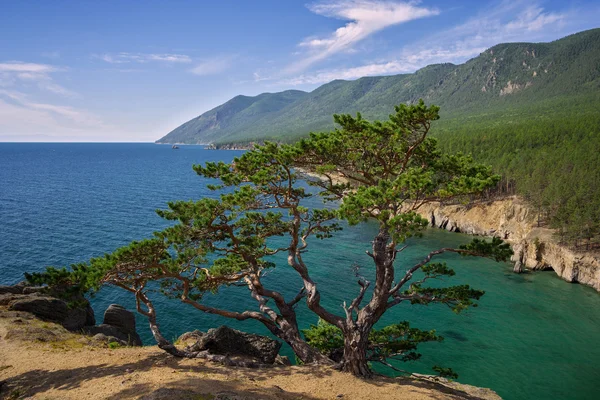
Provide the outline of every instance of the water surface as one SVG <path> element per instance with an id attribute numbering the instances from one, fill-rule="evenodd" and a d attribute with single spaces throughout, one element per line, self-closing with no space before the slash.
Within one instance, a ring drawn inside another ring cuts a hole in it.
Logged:
<path id="1" fill-rule="evenodd" d="M 192 171 L 191 164 L 230 159 L 242 152 L 205 150 L 197 146 L 182 146 L 178 151 L 166 146 L 147 144 L 0 144 L 0 284 L 11 284 L 22 280 L 23 271 L 38 271 L 49 265 L 60 266 L 83 261 L 149 235 L 168 225 L 153 212 L 173 199 L 196 199 L 209 194 L 205 182 Z M 423 360 L 403 368 L 429 374 L 431 365 L 449 366 L 459 373 L 461 382 L 492 388 L 507 399 L 598 399 L 600 391 L 600 295 L 590 288 L 561 281 L 553 272 L 514 275 L 509 264 L 450 255 L 443 258 L 455 268 L 457 276 L 447 280 L 448 284 L 466 283 L 486 291 L 479 307 L 456 316 L 445 306 L 413 306 L 401 304 L 386 315 L 385 324 L 409 319 L 416 328 L 435 329 L 446 338 L 445 342 L 423 345 Z M 368 258 L 364 253 L 376 229 L 371 223 L 343 230 L 332 240 L 311 243 L 311 250 L 306 257 L 314 277 L 319 282 L 327 308 L 342 314 L 341 303 L 353 299 L 358 290 L 352 270 L 357 263 L 367 277 L 372 275 Z M 155 294 L 160 321 L 167 337 L 174 338 L 186 331 L 227 324 L 243 330 L 266 333 L 261 325 L 253 321 L 239 322 L 200 313 L 175 301 L 168 301 Z M 398 266 L 401 271 L 433 249 L 467 243 L 471 237 L 430 229 L 423 239 L 411 241 Z M 266 278 L 265 283 L 292 297 L 301 286 L 301 282 L 280 258 L 280 266 Z M 222 308 L 240 309 L 255 306 L 244 288 L 229 288 L 205 300 Z M 134 310 L 133 298 L 119 290 L 106 287 L 92 301 L 99 321 L 108 304 L 115 302 Z M 316 322 L 315 316 L 300 305 L 298 311 L 302 328 Z M 153 343 L 144 318 L 138 317 L 138 330 L 147 345 Z"/>

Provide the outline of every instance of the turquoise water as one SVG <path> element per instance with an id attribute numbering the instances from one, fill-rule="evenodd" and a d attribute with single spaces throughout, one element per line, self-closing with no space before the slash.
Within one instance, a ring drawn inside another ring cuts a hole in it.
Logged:
<path id="1" fill-rule="evenodd" d="M 193 146 L 183 146 L 177 152 L 166 146 L 147 144 L 0 144 L 0 285 L 22 281 L 22 272 L 40 270 L 49 265 L 61 266 L 85 260 L 149 235 L 166 224 L 153 212 L 173 199 L 195 199 L 208 194 L 203 181 L 190 169 L 193 163 L 230 159 L 241 151 L 209 151 Z M 446 338 L 445 342 L 422 346 L 423 359 L 405 368 L 427 373 L 434 364 L 452 367 L 460 376 L 460 382 L 492 388 L 506 399 L 598 399 L 600 391 L 600 295 L 588 287 L 566 283 L 550 272 L 520 275 L 511 274 L 511 265 L 484 260 L 447 256 L 458 275 L 446 283 L 466 283 L 486 291 L 479 307 L 457 316 L 443 306 L 398 306 L 386 315 L 384 323 L 405 320 L 422 329 L 436 329 Z M 370 275 L 369 261 L 364 252 L 376 228 L 367 224 L 340 232 L 335 239 L 312 243 L 307 259 L 330 310 L 341 313 L 341 303 L 354 297 L 358 288 L 351 272 L 354 264 L 364 265 L 363 274 Z M 174 338 L 188 330 L 209 328 L 225 323 L 240 329 L 265 333 L 261 325 L 252 321 L 238 322 L 200 313 L 174 301 L 166 301 L 156 294 L 160 322 L 167 337 Z M 430 229 L 422 240 L 411 242 L 400 261 L 399 269 L 409 265 L 431 249 L 470 241 L 468 236 Z M 266 283 L 291 296 L 300 288 L 300 281 L 281 259 L 280 267 L 266 278 Z M 243 288 L 229 288 L 207 302 L 234 309 L 255 306 Z M 99 320 L 108 304 L 116 302 L 133 309 L 132 298 L 117 289 L 109 288 L 102 290 L 92 301 Z M 144 318 L 138 318 L 138 329 L 146 344 L 153 344 Z M 302 306 L 298 308 L 303 328 L 317 319 Z"/>

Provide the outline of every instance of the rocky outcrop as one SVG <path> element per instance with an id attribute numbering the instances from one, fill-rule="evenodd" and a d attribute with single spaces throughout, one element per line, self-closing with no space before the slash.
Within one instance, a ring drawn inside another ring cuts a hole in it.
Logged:
<path id="1" fill-rule="evenodd" d="M 113 338 L 120 343 L 131 346 L 141 346 L 142 342 L 140 337 L 136 330 L 136 324 L 134 314 L 118 304 L 111 304 L 105 312 L 103 323 L 100 325 L 86 327 L 85 332 L 99 339 L 106 337 L 109 341 Z"/>
<path id="2" fill-rule="evenodd" d="M 20 283 L 12 286 L 0 286 L 0 305 L 6 306 L 10 311 L 21 311 L 28 312 L 41 319 L 58 323 L 70 331 L 79 331 L 87 325 L 91 325 L 95 324 L 95 319 L 93 311 L 88 301 L 82 297 L 73 298 L 70 303 L 49 294 L 46 287 L 34 287 L 28 286 L 24 283 Z"/>
<path id="3" fill-rule="evenodd" d="M 207 351 L 211 354 L 225 355 L 230 356 L 237 356 L 255 359 L 264 364 L 273 364 L 276 360 L 282 343 L 264 336 L 242 332 L 225 326 L 214 329 L 211 329 L 205 334 L 200 335 L 200 331 L 182 335 L 181 340 L 186 340 L 192 337 L 199 337 L 198 341 L 188 348 L 192 351 Z"/>
<path id="4" fill-rule="evenodd" d="M 570 282 L 576 282 L 591 286 L 600 292 L 600 260 L 593 255 L 578 253 L 556 243 L 553 236 L 553 231 L 549 229 L 536 227 L 536 214 L 515 196 L 507 199 L 489 202 L 483 202 L 468 206 L 462 205 L 442 205 L 435 203 L 424 205 L 419 209 L 419 213 L 430 221 L 433 226 L 453 232 L 460 232 L 468 234 L 499 237 L 511 244 L 514 254 L 512 260 L 515 264 L 514 270 L 519 273 L 525 269 L 534 270 L 552 269 L 563 279 Z"/>

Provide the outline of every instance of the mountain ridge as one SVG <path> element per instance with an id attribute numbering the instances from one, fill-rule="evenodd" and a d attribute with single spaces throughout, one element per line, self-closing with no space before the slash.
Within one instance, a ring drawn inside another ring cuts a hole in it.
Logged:
<path id="1" fill-rule="evenodd" d="M 263 140 L 292 141 L 313 131 L 334 129 L 332 114 L 361 112 L 367 119 L 385 119 L 396 104 L 416 101 L 422 97 L 426 102 L 441 106 L 443 120 L 486 113 L 512 107 L 526 106 L 548 98 L 577 94 L 598 90 L 600 84 L 600 28 L 574 34 L 549 43 L 499 43 L 462 64 L 441 63 L 426 66 L 410 74 L 364 77 L 354 80 L 335 80 L 320 86 L 310 92 L 291 90 L 274 93 L 264 93 L 257 96 L 237 96 L 225 103 L 181 125 L 156 142 L 159 143 L 219 144 L 244 143 Z"/>

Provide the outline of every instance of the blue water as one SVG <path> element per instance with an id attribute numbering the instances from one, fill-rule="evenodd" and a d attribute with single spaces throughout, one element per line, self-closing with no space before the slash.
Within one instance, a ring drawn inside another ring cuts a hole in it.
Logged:
<path id="1" fill-rule="evenodd" d="M 60 266 L 83 261 L 149 235 L 167 225 L 153 211 L 176 199 L 196 199 L 210 194 L 205 187 L 206 183 L 192 171 L 191 164 L 229 159 L 242 153 L 235 151 L 210 151 L 194 146 L 183 146 L 177 152 L 166 146 L 147 144 L 22 144 L 0 143 L 0 284 L 11 284 L 22 280 L 23 271 L 38 271 L 49 265 Z M 445 342 L 423 345 L 423 360 L 404 368 L 429 374 L 431 365 L 449 366 L 459 373 L 461 382 L 492 388 L 507 399 L 600 399 L 600 295 L 588 287 L 566 283 L 550 272 L 516 275 L 511 273 L 511 266 L 490 261 L 449 256 L 444 258 L 458 271 L 447 283 L 466 283 L 486 291 L 479 307 L 457 316 L 444 306 L 399 306 L 386 314 L 384 324 L 409 319 L 415 327 L 438 330 L 446 338 Z M 335 239 L 313 243 L 306 258 L 331 310 L 340 314 L 342 301 L 355 297 L 357 286 L 351 270 L 354 264 L 364 265 L 363 273 L 370 277 L 369 261 L 364 253 L 376 228 L 371 223 L 341 231 Z M 243 330 L 265 333 L 264 327 L 253 321 L 239 322 L 200 313 L 175 301 L 168 301 L 154 294 L 162 327 L 168 338 L 175 338 L 185 331 L 227 324 Z M 411 242 L 400 261 L 399 269 L 419 259 L 431 249 L 468 242 L 470 237 L 430 229 L 423 239 Z M 302 286 L 297 276 L 279 259 L 279 267 L 267 277 L 266 284 L 291 296 Z M 223 308 L 240 309 L 255 306 L 244 288 L 229 288 L 206 300 Z M 105 288 L 92 301 L 99 320 L 109 303 L 120 303 L 133 310 L 134 305 L 129 295 L 115 288 Z M 316 322 L 316 317 L 301 306 L 298 310 L 302 328 Z M 138 317 L 138 329 L 146 344 L 153 344 L 144 319 Z"/>

